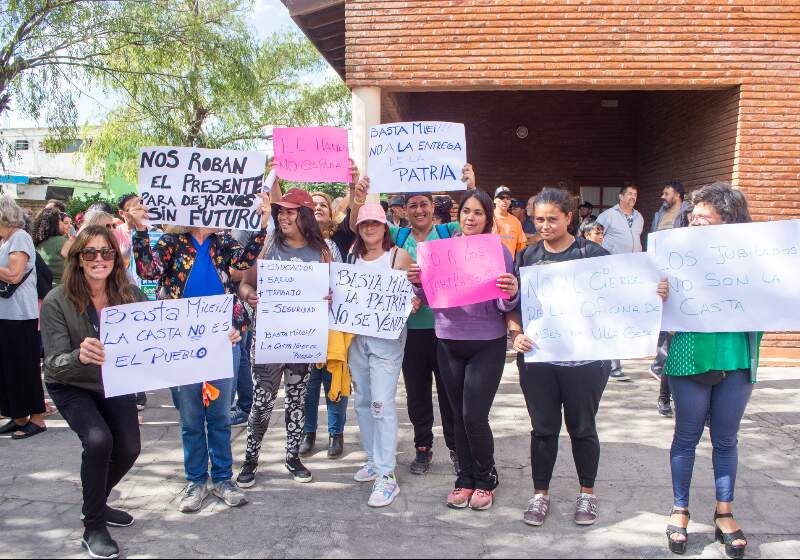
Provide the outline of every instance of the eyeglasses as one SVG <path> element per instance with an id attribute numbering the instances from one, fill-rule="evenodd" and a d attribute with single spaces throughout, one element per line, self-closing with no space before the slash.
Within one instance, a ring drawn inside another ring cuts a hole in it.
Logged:
<path id="1" fill-rule="evenodd" d="M 80 256 L 83 261 L 90 262 L 97 260 L 97 256 L 100 255 L 103 261 L 113 261 L 116 256 L 116 250 L 108 248 L 100 249 L 88 248 L 80 251 Z"/>

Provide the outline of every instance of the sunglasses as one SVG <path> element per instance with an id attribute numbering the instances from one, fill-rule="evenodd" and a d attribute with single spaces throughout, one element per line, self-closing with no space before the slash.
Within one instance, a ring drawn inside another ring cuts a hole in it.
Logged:
<path id="1" fill-rule="evenodd" d="M 116 256 L 116 250 L 108 248 L 100 249 L 88 248 L 80 251 L 80 256 L 83 261 L 90 262 L 97 260 L 97 256 L 100 255 L 103 261 L 113 261 Z"/>

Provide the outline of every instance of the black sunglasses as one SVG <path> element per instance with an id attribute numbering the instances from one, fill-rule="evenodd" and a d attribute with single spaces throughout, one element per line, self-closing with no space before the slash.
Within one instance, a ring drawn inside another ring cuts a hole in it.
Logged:
<path id="1" fill-rule="evenodd" d="M 113 261 L 116 256 L 116 250 L 108 248 L 100 249 L 88 248 L 80 251 L 80 256 L 83 261 L 92 262 L 96 260 L 99 253 L 103 261 Z"/>

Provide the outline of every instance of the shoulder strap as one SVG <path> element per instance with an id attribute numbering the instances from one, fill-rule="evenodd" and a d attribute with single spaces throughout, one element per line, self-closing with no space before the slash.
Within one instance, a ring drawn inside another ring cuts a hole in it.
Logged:
<path id="1" fill-rule="evenodd" d="M 353 252 L 347 254 L 347 264 L 356 264 L 357 258 L 357 257 Z"/>
<path id="2" fill-rule="evenodd" d="M 439 224 L 435 226 L 438 235 L 440 239 L 449 239 L 451 236 L 449 228 L 447 224 Z"/>
<path id="3" fill-rule="evenodd" d="M 398 247 L 394 247 L 392 250 L 391 255 L 391 259 L 390 268 L 393 269 L 395 268 L 395 265 L 399 249 Z"/>
<path id="4" fill-rule="evenodd" d="M 399 228 L 396 238 L 396 246 L 403 248 L 405 244 L 412 232 L 411 228 Z"/>

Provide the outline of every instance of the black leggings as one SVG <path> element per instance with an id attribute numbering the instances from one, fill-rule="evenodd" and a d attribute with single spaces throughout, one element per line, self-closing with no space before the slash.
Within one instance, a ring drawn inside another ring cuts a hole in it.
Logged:
<path id="1" fill-rule="evenodd" d="M 489 414 L 501 380 L 505 364 L 507 337 L 490 341 L 470 341 L 440 340 L 438 351 L 442 378 L 453 410 L 456 448 L 460 466 L 455 488 L 494 490 L 499 482 L 495 468 L 493 435 L 489 422 Z"/>
<path id="2" fill-rule="evenodd" d="M 47 389 L 59 412 L 80 439 L 83 446 L 81 473 L 83 500 L 84 526 L 90 530 L 97 530 L 106 526 L 105 519 L 106 502 L 111 491 L 131 469 L 139 455 L 141 447 L 137 409 L 134 395 L 129 395 L 105 399 L 100 394 L 61 384 L 47 384 Z"/>
<path id="3" fill-rule="evenodd" d="M 407 397 L 407 409 L 414 431 L 414 442 L 416 448 L 431 448 L 433 444 L 433 435 L 434 415 L 432 388 L 435 381 L 437 391 L 444 438 L 447 446 L 451 451 L 455 449 L 455 443 L 452 408 L 442 382 L 437 356 L 438 341 L 434 329 L 409 329 L 406 342 L 402 368 Z"/>
<path id="4" fill-rule="evenodd" d="M 564 418 L 571 441 L 574 460 L 581 487 L 593 488 L 598 469 L 600 454 L 600 446 L 595 420 L 601 398 L 608 381 L 610 370 L 607 362 L 594 362 L 576 367 L 561 366 L 548 363 L 524 363 L 521 354 L 518 358 L 521 386 L 532 423 L 531 454 L 533 481 L 536 490 L 548 490 L 557 458 L 560 432 L 562 424 L 562 406 L 564 413 Z"/>

